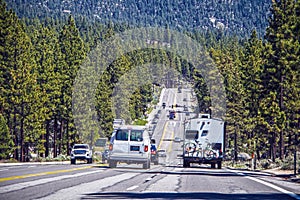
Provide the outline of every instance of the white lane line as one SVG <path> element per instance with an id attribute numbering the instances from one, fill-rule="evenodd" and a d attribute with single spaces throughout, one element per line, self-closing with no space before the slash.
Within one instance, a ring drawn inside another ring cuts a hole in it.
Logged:
<path id="1" fill-rule="evenodd" d="M 152 180 L 152 177 L 150 177 L 145 180 L 147 182 Z"/>
<path id="2" fill-rule="evenodd" d="M 111 177 L 107 177 L 100 180 L 94 181 L 87 183 L 85 183 L 71 187 L 60 190 L 53 194 L 45 197 L 41 197 L 40 199 L 45 200 L 62 200 L 60 199 L 69 200 L 79 200 L 81 199 L 88 194 L 94 194 L 100 192 L 104 188 L 106 188 L 114 185 L 118 183 L 132 178 L 138 175 L 136 174 L 138 173 L 123 173 L 125 174 L 116 175 Z M 93 196 L 90 197 L 93 198 Z"/>
<path id="3" fill-rule="evenodd" d="M 130 187 L 125 190 L 129 191 L 134 190 L 135 189 L 139 187 L 140 186 L 137 185 Z"/>
<path id="4" fill-rule="evenodd" d="M 300 200 L 300 196 L 294 193 L 289 191 L 277 186 L 272 184 L 256 178 L 247 176 L 245 177 L 249 179 L 257 182 L 272 188 L 281 192 L 282 193 L 286 194 L 298 200 Z"/>
<path id="5" fill-rule="evenodd" d="M 29 187 L 35 186 L 37 185 L 44 184 L 50 182 L 57 181 L 68 178 L 73 178 L 77 177 L 91 174 L 96 173 L 98 173 L 104 170 L 98 170 L 96 171 L 86 172 L 69 175 L 60 176 L 49 178 L 41 179 L 33 181 L 24 182 L 16 184 L 14 184 L 6 186 L 2 186 L 0 189 L 0 194 L 3 193 L 19 190 Z"/>

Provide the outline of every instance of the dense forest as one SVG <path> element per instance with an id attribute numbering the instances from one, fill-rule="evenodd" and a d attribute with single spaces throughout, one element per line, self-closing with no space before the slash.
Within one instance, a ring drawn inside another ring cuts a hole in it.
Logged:
<path id="1" fill-rule="evenodd" d="M 86 1 L 64 0 L 66 1 L 54 0 L 41 1 L 33 0 L 6 0 L 8 7 L 13 9 L 19 17 L 33 18 L 46 19 L 44 18 L 60 19 L 70 14 L 88 19 L 86 20 L 104 23 L 111 22 L 115 24 L 122 24 L 145 27 L 153 26 L 168 27 L 178 30 L 195 30 L 200 31 L 205 30 L 220 29 L 226 33 L 233 35 L 244 36 L 250 36 L 251 31 L 255 28 L 260 36 L 264 34 L 268 22 L 267 20 L 270 13 L 271 0 L 254 0 L 250 1 L 246 0 L 188 0 L 116 0 L 104 1 L 92 0 Z"/>
<path id="2" fill-rule="evenodd" d="M 87 6 L 83 1 L 75 6 L 74 1 L 66 1 L 62 4 L 55 1 L 46 1 L 42 3 L 34 3 L 30 1 L 7 1 L 7 4 L 1 0 L 0 11 L 0 159 L 13 158 L 20 161 L 26 161 L 30 152 L 35 152 L 41 157 L 68 155 L 70 147 L 76 142 L 87 142 L 93 144 L 100 137 L 110 137 L 113 119 L 118 113 L 112 109 L 113 101 L 112 97 L 122 100 L 121 96 L 114 96 L 113 92 L 123 75 L 135 66 L 150 63 L 157 64 L 157 76 L 165 74 L 161 66 L 167 66 L 176 70 L 187 80 L 192 80 L 199 104 L 200 112 L 206 112 L 213 109 L 207 86 L 201 73 L 190 63 L 182 57 L 163 49 L 145 49 L 128 51 L 115 59 L 107 65 L 101 77 L 89 73 L 99 63 L 111 55 L 102 54 L 94 60 L 90 56 L 91 52 L 104 52 L 105 47 L 100 45 L 117 35 L 138 26 L 160 26 L 167 29 L 179 31 L 201 44 L 224 78 L 227 106 L 225 119 L 227 123 L 227 150 L 235 149 L 239 152 L 255 152 L 258 158 L 283 159 L 292 153 L 299 144 L 300 138 L 300 43 L 300 1 L 290 0 L 274 0 L 272 4 L 261 1 L 203 1 L 192 1 L 176 11 L 185 1 L 169 1 L 165 5 L 160 1 L 147 1 L 147 5 L 141 1 L 133 3 L 129 1 L 103 2 L 91 1 Z M 129 97 L 130 105 L 128 115 L 123 116 L 128 122 L 142 118 L 153 98 L 153 88 L 161 86 L 152 82 L 138 86 L 139 79 L 148 77 L 131 77 L 130 84 L 136 85 L 134 92 L 122 94 Z M 73 87 L 83 62 L 90 78 L 97 81 L 95 96 L 89 96 L 89 91 L 83 91 L 84 96 L 75 97 L 79 107 L 72 107 Z M 95 110 L 91 117 L 95 121 L 87 121 L 80 115 L 74 116 L 74 109 L 80 109 L 75 112 L 84 114 L 84 110 Z M 95 107 L 91 107 L 86 98 L 96 99 Z M 97 15 L 101 20 L 92 19 L 87 16 Z M 190 16 L 190 10 L 197 14 Z M 78 122 L 83 129 L 77 129 Z M 217 20 L 212 23 L 212 17 Z M 115 8 L 122 5 L 122 9 Z M 109 15 L 116 16 L 109 19 Z"/>

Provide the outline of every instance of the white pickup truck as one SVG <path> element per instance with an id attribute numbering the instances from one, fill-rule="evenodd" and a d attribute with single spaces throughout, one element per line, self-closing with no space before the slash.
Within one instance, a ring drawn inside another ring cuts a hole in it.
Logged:
<path id="1" fill-rule="evenodd" d="M 88 164 L 93 162 L 92 157 L 93 156 L 92 151 L 89 146 L 88 144 L 75 144 L 72 149 L 71 154 L 71 164 L 76 164 L 76 160 L 86 160 Z"/>
<path id="2" fill-rule="evenodd" d="M 225 122 L 219 119 L 215 119 L 211 118 L 209 114 L 200 114 L 198 118 L 188 120 L 185 125 L 185 129 L 183 151 L 183 167 L 190 167 L 190 163 L 207 164 L 211 164 L 211 168 L 215 168 L 217 163 L 219 170 L 222 166 L 223 154 L 224 150 L 225 128 Z"/>

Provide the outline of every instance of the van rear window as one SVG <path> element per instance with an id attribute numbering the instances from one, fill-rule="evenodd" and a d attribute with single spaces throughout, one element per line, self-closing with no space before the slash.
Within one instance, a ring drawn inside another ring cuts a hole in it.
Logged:
<path id="1" fill-rule="evenodd" d="M 143 131 L 139 130 L 131 130 L 130 141 L 143 141 Z"/>
<path id="2" fill-rule="evenodd" d="M 128 141 L 128 130 L 117 130 L 116 135 L 116 140 L 127 141 Z"/>

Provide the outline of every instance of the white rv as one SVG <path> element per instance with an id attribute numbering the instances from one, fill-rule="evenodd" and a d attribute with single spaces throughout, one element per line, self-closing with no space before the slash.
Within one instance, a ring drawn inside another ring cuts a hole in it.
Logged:
<path id="1" fill-rule="evenodd" d="M 190 163 L 207 164 L 211 164 L 211 168 L 216 168 L 216 163 L 219 170 L 222 166 L 223 154 L 224 150 L 225 128 L 225 123 L 223 120 L 215 119 L 211 118 L 209 114 L 200 114 L 198 118 L 188 120 L 185 125 L 185 129 L 183 151 L 183 167 L 190 167 Z"/>

